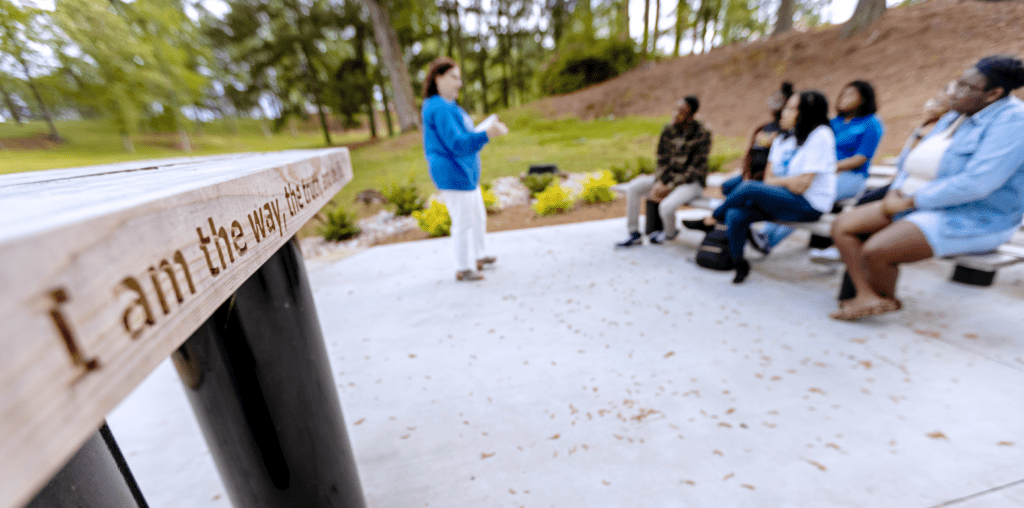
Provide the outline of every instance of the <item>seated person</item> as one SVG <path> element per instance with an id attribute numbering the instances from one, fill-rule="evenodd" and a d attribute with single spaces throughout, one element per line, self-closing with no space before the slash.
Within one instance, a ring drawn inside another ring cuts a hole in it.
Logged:
<path id="1" fill-rule="evenodd" d="M 734 283 L 741 283 L 749 275 L 750 267 L 743 257 L 743 250 L 751 223 L 772 220 L 813 222 L 832 209 L 835 195 L 836 162 L 835 139 L 829 125 L 827 99 L 818 91 L 804 91 L 790 98 L 782 112 L 780 124 L 783 129 L 793 129 L 793 136 L 777 137 L 772 146 L 764 181 L 746 181 L 733 190 L 711 216 L 702 220 L 682 221 L 687 228 L 710 231 L 718 221 L 728 225 L 728 238 L 729 252 L 736 270 Z"/>
<path id="2" fill-rule="evenodd" d="M 994 56 L 981 59 L 957 79 L 950 112 L 942 117 L 928 136 L 906 155 L 903 164 L 907 177 L 898 178 L 883 200 L 863 205 L 841 215 L 833 226 L 833 236 L 857 294 L 830 316 L 836 320 L 852 320 L 899 310 L 902 305 L 895 297 L 899 265 L 932 257 L 991 251 L 1011 238 L 1024 217 L 1024 103 L 1010 95 L 1011 91 L 1024 85 L 1024 65 L 1017 57 Z M 859 235 L 871 235 L 865 242 Z"/>
<path id="3" fill-rule="evenodd" d="M 743 164 L 742 174 L 723 182 L 721 186 L 722 193 L 727 195 L 741 183 L 748 180 L 763 180 L 764 174 L 768 161 L 768 156 L 773 142 L 777 136 L 784 133 L 779 124 L 782 109 L 793 94 L 793 85 L 789 82 L 783 82 L 779 90 L 768 99 L 767 106 L 774 120 L 756 128 L 751 138 Z"/>
<path id="4" fill-rule="evenodd" d="M 837 115 L 830 123 L 836 138 L 836 144 L 838 164 L 836 201 L 852 198 L 862 192 L 868 179 L 868 168 L 884 133 L 883 125 L 876 115 L 877 107 L 874 90 L 871 84 L 865 81 L 857 80 L 846 85 L 841 92 L 837 104 Z M 794 231 L 791 227 L 774 224 L 770 224 L 754 237 L 753 245 L 766 254 Z"/>
<path id="5" fill-rule="evenodd" d="M 637 176 L 627 184 L 627 225 L 629 237 L 615 246 L 628 247 L 642 243 L 638 228 L 639 214 L 642 199 L 646 198 L 659 203 L 658 210 L 665 230 L 653 232 L 650 239 L 653 244 L 672 239 L 677 235 L 675 215 L 676 209 L 702 195 L 706 180 L 712 137 L 708 129 L 694 117 L 699 107 L 699 100 L 693 96 L 688 96 L 680 101 L 672 124 L 666 126 L 661 135 L 657 149 L 657 168 L 654 174 Z"/>

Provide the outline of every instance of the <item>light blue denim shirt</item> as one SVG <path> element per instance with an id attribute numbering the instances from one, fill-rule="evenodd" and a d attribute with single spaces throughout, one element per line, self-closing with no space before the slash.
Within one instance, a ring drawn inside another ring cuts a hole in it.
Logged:
<path id="1" fill-rule="evenodd" d="M 942 234 L 948 237 L 968 237 L 1000 232 L 1020 225 L 1024 214 L 1024 102 L 1011 95 L 997 101 L 965 120 L 953 135 L 952 141 L 942 158 L 935 179 L 923 186 L 914 195 L 915 208 L 921 210 L 939 210 L 947 212 Z M 926 138 L 944 131 L 960 114 L 951 111 L 941 118 Z M 900 158 L 900 172 L 893 184 L 893 188 L 898 188 L 905 176 L 902 166 L 909 150 L 905 149 Z"/>

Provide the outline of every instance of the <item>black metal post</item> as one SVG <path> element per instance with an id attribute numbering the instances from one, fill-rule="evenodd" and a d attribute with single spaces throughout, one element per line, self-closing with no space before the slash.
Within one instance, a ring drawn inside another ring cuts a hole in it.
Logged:
<path id="1" fill-rule="evenodd" d="M 94 433 L 39 493 L 27 504 L 25 508 L 63 508 L 67 507 L 84 508 L 148 508 L 106 423 Z"/>
<path id="2" fill-rule="evenodd" d="M 294 240 L 285 245 L 200 327 L 172 357 L 234 506 L 249 508 L 294 507 L 364 508 L 365 504 L 303 261 Z"/>

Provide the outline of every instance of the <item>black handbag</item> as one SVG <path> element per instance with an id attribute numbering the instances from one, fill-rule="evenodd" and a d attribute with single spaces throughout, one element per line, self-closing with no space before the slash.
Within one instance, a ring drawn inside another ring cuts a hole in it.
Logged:
<path id="1" fill-rule="evenodd" d="M 646 215 L 645 234 L 651 235 L 650 234 L 656 231 L 662 231 L 664 227 L 659 211 L 659 207 L 660 203 L 650 200 L 646 200 L 646 209 L 645 213 Z"/>
<path id="2" fill-rule="evenodd" d="M 699 266 L 710 269 L 724 271 L 734 270 L 735 265 L 729 252 L 728 239 L 727 233 L 729 228 L 723 224 L 716 224 L 714 229 L 708 232 L 698 249 L 695 261 Z"/>

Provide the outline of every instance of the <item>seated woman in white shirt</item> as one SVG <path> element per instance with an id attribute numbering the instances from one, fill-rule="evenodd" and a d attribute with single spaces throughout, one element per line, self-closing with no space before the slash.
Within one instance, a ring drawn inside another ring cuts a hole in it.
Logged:
<path id="1" fill-rule="evenodd" d="M 736 271 L 734 283 L 741 283 L 749 275 L 750 265 L 742 256 L 751 223 L 762 221 L 814 222 L 831 209 L 835 201 L 837 164 L 835 140 L 828 118 L 828 102 L 824 95 L 816 91 L 805 91 L 791 97 L 782 112 L 780 124 L 783 129 L 792 130 L 792 135 L 776 137 L 769 154 L 769 163 L 763 182 L 752 180 L 741 183 L 711 215 L 702 221 L 683 221 L 684 226 L 709 232 L 718 221 L 728 225 L 729 252 Z"/>

